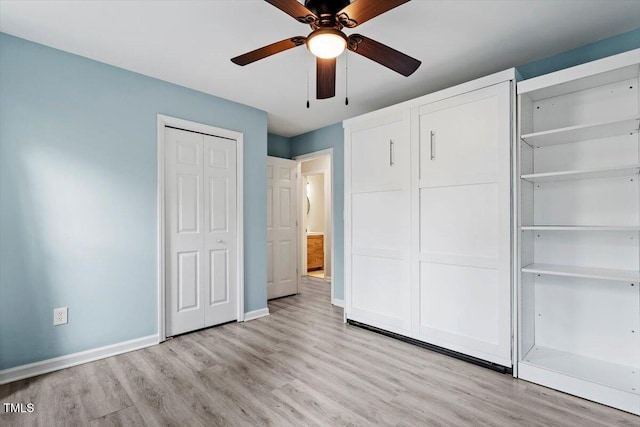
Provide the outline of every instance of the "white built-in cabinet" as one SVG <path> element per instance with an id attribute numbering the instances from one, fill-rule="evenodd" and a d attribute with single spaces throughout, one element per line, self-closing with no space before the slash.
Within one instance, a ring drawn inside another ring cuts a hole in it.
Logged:
<path id="1" fill-rule="evenodd" d="M 511 151 L 515 71 L 509 70 L 346 121 L 345 122 L 345 306 L 346 318 L 510 368 L 512 364 L 511 269 Z"/>
<path id="2" fill-rule="evenodd" d="M 413 119 L 417 126 L 412 148 L 416 158 L 412 182 L 415 204 L 412 231 L 417 234 L 413 250 L 414 282 L 414 336 L 424 341 L 511 368 L 511 192 L 511 104 L 512 82 L 507 81 L 413 108 Z"/>
<path id="3" fill-rule="evenodd" d="M 347 287 L 348 313 L 361 322 L 404 335 L 411 334 L 411 298 L 410 273 L 410 132 L 408 111 L 400 110 L 370 121 L 365 121 L 348 128 L 348 148 L 345 153 L 345 178 L 348 200 L 345 212 L 345 225 L 348 236 L 345 243 L 349 261 L 345 266 L 346 275 L 349 279 Z"/>
<path id="4" fill-rule="evenodd" d="M 518 83 L 519 139 L 515 164 L 515 177 L 517 222 L 515 231 L 519 322 L 518 377 L 637 414 L 640 410 L 640 195 L 639 84 L 640 50 L 635 50 Z"/>

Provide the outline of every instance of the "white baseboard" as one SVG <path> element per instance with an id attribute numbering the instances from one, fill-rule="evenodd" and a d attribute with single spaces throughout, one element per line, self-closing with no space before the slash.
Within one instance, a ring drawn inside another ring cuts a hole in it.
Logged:
<path id="1" fill-rule="evenodd" d="M 344 301 L 343 299 L 339 299 L 335 298 L 332 300 L 332 304 L 336 306 L 344 308 Z"/>
<path id="2" fill-rule="evenodd" d="M 0 371 L 0 385 L 70 367 L 105 358 L 147 347 L 158 344 L 159 340 L 158 334 L 148 336 L 93 349 L 83 351 L 11 368 Z"/>
<path id="3" fill-rule="evenodd" d="M 268 307 L 266 308 L 260 309 L 248 312 L 246 312 L 244 317 L 244 321 L 248 321 L 257 319 L 263 317 L 270 315 Z"/>

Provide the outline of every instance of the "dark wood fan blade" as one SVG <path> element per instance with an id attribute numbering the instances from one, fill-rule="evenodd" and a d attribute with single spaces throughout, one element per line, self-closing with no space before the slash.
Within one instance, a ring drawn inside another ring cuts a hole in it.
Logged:
<path id="1" fill-rule="evenodd" d="M 303 5 L 295 0 L 264 0 L 266 1 L 302 23 L 309 24 L 316 21 L 318 17 Z"/>
<path id="2" fill-rule="evenodd" d="M 347 28 L 352 28 L 365 22 L 396 7 L 408 2 L 409 0 L 355 0 L 354 2 L 344 8 L 336 14 L 337 19 Z"/>
<path id="3" fill-rule="evenodd" d="M 243 66 L 264 58 L 304 44 L 307 37 L 298 36 L 280 41 L 269 45 L 244 54 L 231 59 L 235 64 Z"/>
<path id="4" fill-rule="evenodd" d="M 348 49 L 352 51 L 368 58 L 384 66 L 405 76 L 411 75 L 421 64 L 421 62 L 409 56 L 376 41 L 363 36 L 359 34 L 354 34 L 349 37 Z"/>
<path id="5" fill-rule="evenodd" d="M 335 95 L 336 67 L 336 58 L 328 59 L 317 58 L 317 99 L 324 99 L 334 97 Z"/>

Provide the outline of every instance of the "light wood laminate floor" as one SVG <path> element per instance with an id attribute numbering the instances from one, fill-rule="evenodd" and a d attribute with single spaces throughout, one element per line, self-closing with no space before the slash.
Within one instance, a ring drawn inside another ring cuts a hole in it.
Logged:
<path id="1" fill-rule="evenodd" d="M 301 294 L 269 302 L 271 316 L 244 323 L 232 323 L 181 336 L 156 346 L 2 386 L 0 392 L 0 402 L 34 403 L 35 411 L 30 414 L 5 414 L 0 407 L 0 425 L 53 425 L 130 426 L 154 425 L 197 426 L 232 425 L 317 426 L 363 425 L 412 426 L 640 426 L 639 417 L 529 383 L 342 323 L 342 309 L 330 305 L 329 284 L 305 281 Z"/>

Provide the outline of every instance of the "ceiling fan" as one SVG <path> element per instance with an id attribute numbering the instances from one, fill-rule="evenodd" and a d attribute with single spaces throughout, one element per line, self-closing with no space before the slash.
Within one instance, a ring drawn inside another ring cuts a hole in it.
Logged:
<path id="1" fill-rule="evenodd" d="M 265 0 L 300 22 L 311 26 L 312 31 L 307 37 L 301 36 L 292 37 L 249 52 L 231 59 L 235 64 L 243 66 L 283 51 L 305 44 L 312 54 L 316 56 L 317 86 L 316 95 L 317 99 L 325 99 L 335 96 L 336 58 L 346 49 L 361 55 L 405 76 L 409 76 L 420 66 L 421 62 L 392 48 L 359 34 L 346 35 L 342 32 L 343 28 L 353 28 L 410 0 L 356 0 L 352 3 L 348 0 L 306 0 L 304 5 L 295 0 Z"/>

